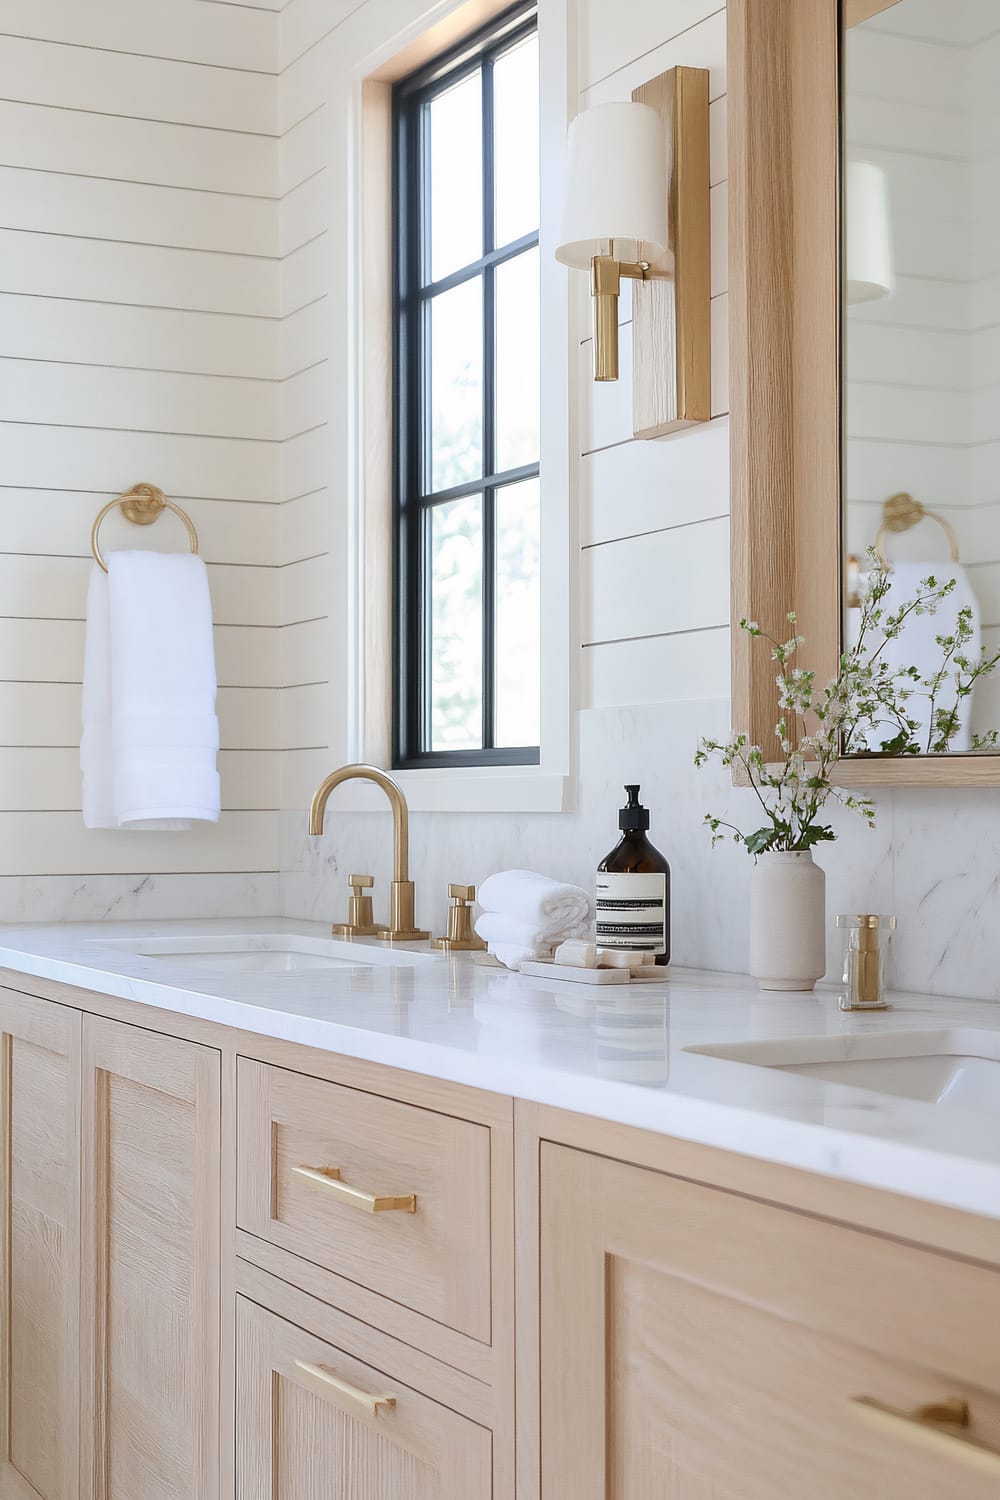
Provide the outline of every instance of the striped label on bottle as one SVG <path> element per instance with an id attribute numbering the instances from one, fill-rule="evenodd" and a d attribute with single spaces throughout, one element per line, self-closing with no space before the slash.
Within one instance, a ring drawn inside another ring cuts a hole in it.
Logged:
<path id="1" fill-rule="evenodd" d="M 647 874 L 630 874 L 599 872 L 596 877 L 596 942 L 600 947 L 647 952 L 654 955 L 666 952 L 665 928 L 666 914 L 666 877 L 663 873 Z"/>

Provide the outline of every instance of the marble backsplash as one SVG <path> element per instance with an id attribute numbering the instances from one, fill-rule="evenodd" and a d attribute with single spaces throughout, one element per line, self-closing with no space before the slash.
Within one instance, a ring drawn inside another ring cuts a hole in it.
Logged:
<path id="1" fill-rule="evenodd" d="M 560 814 L 414 814 L 411 819 L 411 870 L 417 882 L 417 920 L 442 932 L 448 882 L 479 883 L 496 869 L 527 866 L 590 888 L 597 863 L 617 840 L 617 817 L 625 782 L 639 781 L 651 816 L 650 837 L 672 863 L 672 957 L 681 964 L 738 972 L 746 969 L 749 856 L 729 842 L 713 850 L 702 820 L 707 809 L 753 828 L 753 793 L 733 788 L 719 767 L 696 771 L 691 761 L 700 734 L 724 734 L 730 717 L 728 700 L 582 711 L 579 717 L 579 766 L 576 811 Z M 836 810 L 837 844 L 822 847 L 818 856 L 828 880 L 828 975 L 835 977 L 840 959 L 840 936 L 833 925 L 837 912 L 870 910 L 896 913 L 895 974 L 899 986 L 925 992 L 1000 1000 L 1000 789 L 966 792 L 910 790 L 877 793 L 878 826 L 871 832 L 856 815 Z M 376 877 L 376 911 L 385 909 L 391 872 L 391 838 L 388 814 L 339 812 L 332 799 L 322 840 L 307 837 L 305 812 L 284 813 L 281 826 L 282 913 L 299 918 L 343 919 L 348 873 L 361 869 Z"/>

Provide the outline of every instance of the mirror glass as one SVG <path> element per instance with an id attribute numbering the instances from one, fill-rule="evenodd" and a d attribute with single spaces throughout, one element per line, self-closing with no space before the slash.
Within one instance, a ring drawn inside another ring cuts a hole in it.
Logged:
<path id="1" fill-rule="evenodd" d="M 1000 714 L 1000 192 L 1000 4 L 969 0 L 843 0 L 843 426 L 844 644 L 849 648 L 863 631 L 866 650 L 892 663 L 898 691 L 874 725 L 850 747 L 856 752 L 883 754 L 997 754 Z M 872 585 L 887 589 L 872 623 Z"/>

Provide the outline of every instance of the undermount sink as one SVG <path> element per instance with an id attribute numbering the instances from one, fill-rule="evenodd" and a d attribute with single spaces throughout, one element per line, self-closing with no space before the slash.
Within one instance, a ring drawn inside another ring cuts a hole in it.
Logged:
<path id="1" fill-rule="evenodd" d="M 350 941 L 288 934 L 256 934 L 222 934 L 207 936 L 181 935 L 163 938 L 104 940 L 100 945 L 197 972 L 293 975 L 314 971 L 368 967 L 409 967 L 437 961 L 436 954 Z"/>
<path id="2" fill-rule="evenodd" d="M 910 1099 L 943 1107 L 1000 1113 L 1000 1032 L 954 1028 L 943 1030 L 879 1032 L 853 1036 L 803 1038 L 694 1047 L 685 1050 L 703 1055 Z"/>

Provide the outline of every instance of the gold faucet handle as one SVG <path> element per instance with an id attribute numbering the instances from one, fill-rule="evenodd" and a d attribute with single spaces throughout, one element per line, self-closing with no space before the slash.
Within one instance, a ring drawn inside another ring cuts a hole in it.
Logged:
<path id="1" fill-rule="evenodd" d="M 434 940 L 433 946 L 447 952 L 470 951 L 484 951 L 488 945 L 476 935 L 472 922 L 471 903 L 475 900 L 476 886 L 451 883 L 447 888 L 452 904 L 448 909 L 447 936 Z"/>
<path id="2" fill-rule="evenodd" d="M 365 893 L 374 886 L 374 877 L 366 874 L 351 874 L 349 878 L 350 894 L 348 919 L 346 923 L 334 924 L 332 931 L 335 936 L 346 938 L 377 935 L 378 929 L 374 921 L 372 897 Z"/>

